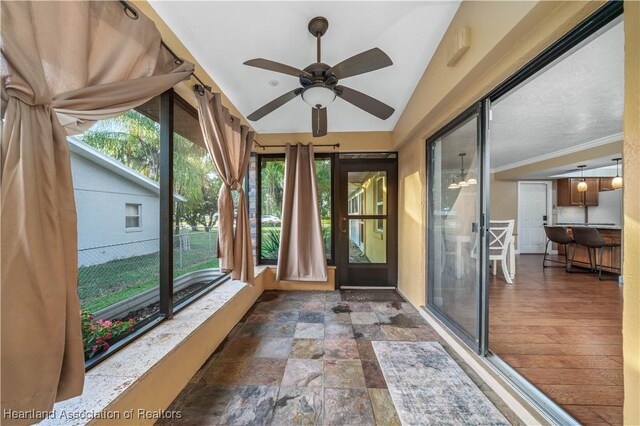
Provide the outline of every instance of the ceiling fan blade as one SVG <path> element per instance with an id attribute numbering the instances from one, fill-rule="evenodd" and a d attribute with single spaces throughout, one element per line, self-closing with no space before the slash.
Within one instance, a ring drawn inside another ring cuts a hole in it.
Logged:
<path id="1" fill-rule="evenodd" d="M 260 108 L 249 115 L 247 119 L 251 121 L 256 121 L 262 118 L 275 110 L 293 99 L 301 93 L 303 89 L 302 88 L 298 88 L 286 93 L 266 104 Z"/>
<path id="2" fill-rule="evenodd" d="M 346 101 L 371 114 L 381 119 L 385 120 L 393 114 L 395 110 L 391 107 L 380 101 L 356 90 L 343 86 L 336 86 L 335 91 L 337 95 Z"/>
<path id="3" fill-rule="evenodd" d="M 392 60 L 380 48 L 373 48 L 349 58 L 339 63 L 328 70 L 327 73 L 332 73 L 339 79 L 345 78 L 365 73 L 384 68 L 393 64 Z"/>
<path id="4" fill-rule="evenodd" d="M 318 137 L 327 135 L 327 112 L 326 108 L 312 108 L 312 129 L 313 137 Z"/>
<path id="5" fill-rule="evenodd" d="M 288 65 L 265 59 L 261 58 L 257 58 L 255 59 L 249 60 L 243 63 L 246 65 L 259 68 L 299 77 L 304 76 L 310 78 L 313 76 L 310 73 L 294 67 Z"/>

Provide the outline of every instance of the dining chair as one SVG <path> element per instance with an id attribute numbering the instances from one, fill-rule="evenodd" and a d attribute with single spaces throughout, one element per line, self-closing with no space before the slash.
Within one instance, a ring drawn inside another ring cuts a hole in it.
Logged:
<path id="1" fill-rule="evenodd" d="M 513 283 L 510 271 L 508 265 L 508 256 L 512 238 L 513 238 L 514 220 L 491 220 L 489 230 L 489 259 L 492 263 L 492 271 L 493 275 L 497 275 L 497 262 L 500 261 L 503 274 L 506 282 L 509 284 Z"/>

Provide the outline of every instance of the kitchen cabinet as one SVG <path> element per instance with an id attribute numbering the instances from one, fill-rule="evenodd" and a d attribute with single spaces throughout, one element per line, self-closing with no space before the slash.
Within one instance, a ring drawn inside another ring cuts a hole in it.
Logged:
<path id="1" fill-rule="evenodd" d="M 577 187 L 582 178 L 569 178 L 565 179 L 559 179 L 557 182 L 557 206 L 598 206 L 598 197 L 600 178 L 584 178 L 588 188 L 586 192 L 579 192 Z"/>
<path id="2" fill-rule="evenodd" d="M 612 183 L 614 178 L 612 177 L 603 177 L 605 178 L 600 178 L 599 191 L 611 191 L 616 189 L 612 187 Z"/>

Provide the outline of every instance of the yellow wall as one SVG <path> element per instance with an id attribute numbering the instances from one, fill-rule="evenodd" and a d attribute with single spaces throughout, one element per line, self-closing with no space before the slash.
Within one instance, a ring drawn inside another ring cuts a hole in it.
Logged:
<path id="1" fill-rule="evenodd" d="M 259 134 L 256 139 L 261 145 L 277 145 L 290 143 L 294 144 L 298 142 L 318 144 L 332 144 L 339 143 L 340 147 L 336 149 L 323 147 L 319 147 L 315 148 L 315 152 L 346 152 L 359 151 L 376 152 L 392 151 L 393 149 L 391 132 L 332 132 L 323 137 L 314 138 L 311 133 L 267 133 Z M 278 149 L 272 148 L 265 151 L 267 153 L 273 153 L 284 152 L 283 148 Z M 254 151 L 259 152 L 264 152 L 258 147 L 254 147 Z"/>
<path id="2" fill-rule="evenodd" d="M 628 425 L 640 425 L 640 419 L 640 1 L 625 1 L 625 93 L 624 144 L 623 160 L 624 170 L 624 276 L 623 341 L 624 375 L 624 423 Z"/>
<path id="3" fill-rule="evenodd" d="M 386 233 L 382 232 L 377 229 L 377 220 L 365 220 L 365 254 L 371 263 L 386 263 L 386 252 L 387 244 Z M 375 181 L 376 177 L 374 176 L 364 183 L 365 191 L 364 197 L 365 209 L 364 214 L 377 214 L 375 193 L 376 187 Z M 383 193 L 383 201 L 386 206 L 386 189 Z M 386 220 L 383 227 L 386 231 Z"/>
<path id="4" fill-rule="evenodd" d="M 515 180 L 499 180 L 495 179 L 495 174 L 491 174 L 490 189 L 490 212 L 491 220 L 498 220 L 515 219 L 514 227 L 517 233 L 518 205 L 518 182 Z"/>

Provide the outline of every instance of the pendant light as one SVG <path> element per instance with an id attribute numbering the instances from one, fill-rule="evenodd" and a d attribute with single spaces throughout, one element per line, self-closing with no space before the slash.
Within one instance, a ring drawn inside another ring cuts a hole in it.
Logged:
<path id="1" fill-rule="evenodd" d="M 616 161 L 616 171 L 617 173 L 615 178 L 613 178 L 611 185 L 613 189 L 618 189 L 622 188 L 623 184 L 623 179 L 620 175 L 619 170 L 619 162 L 622 158 L 616 158 L 611 161 Z"/>
<path id="2" fill-rule="evenodd" d="M 460 153 L 459 155 L 461 159 L 461 173 L 460 175 L 461 181 L 457 183 L 458 187 L 466 187 L 470 184 L 465 180 L 464 165 L 464 156 L 466 156 L 466 153 Z"/>
<path id="3" fill-rule="evenodd" d="M 457 183 L 455 183 L 455 178 L 456 177 L 452 178 L 452 182 L 451 183 L 448 187 L 448 189 L 458 189 L 459 187 Z"/>
<path id="4" fill-rule="evenodd" d="M 578 183 L 577 188 L 578 192 L 586 192 L 588 188 L 588 186 L 585 180 L 584 179 L 584 173 L 583 175 L 584 169 L 588 166 L 584 165 L 578 165 L 580 166 L 576 166 L 580 169 L 581 173 L 581 182 Z"/>

